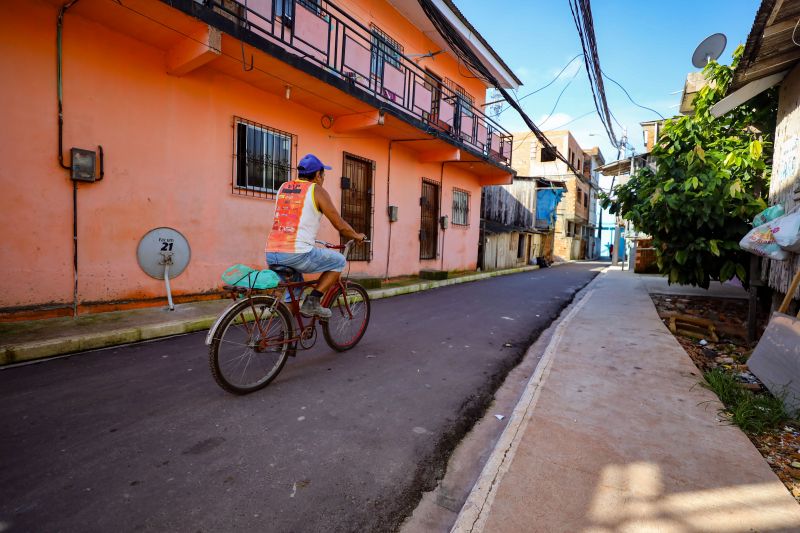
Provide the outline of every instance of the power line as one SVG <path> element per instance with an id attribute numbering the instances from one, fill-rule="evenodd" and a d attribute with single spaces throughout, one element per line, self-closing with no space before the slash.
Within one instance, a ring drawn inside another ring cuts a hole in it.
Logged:
<path id="1" fill-rule="evenodd" d="M 625 94 L 631 102 L 638 107 L 652 112 L 656 114 L 663 120 L 666 118 L 654 109 L 639 104 L 635 101 L 633 99 L 626 89 L 618 82 L 609 76 L 603 71 L 601 70 L 603 76 L 610 81 L 619 87 Z"/>
<path id="2" fill-rule="evenodd" d="M 596 112 L 593 108 L 592 110 L 591 110 L 572 119 L 567 122 L 554 127 L 553 129 L 560 129 L 581 119 Z"/>
<path id="3" fill-rule="evenodd" d="M 544 125 L 553 115 L 561 98 L 566 90 L 570 85 L 580 71 L 578 70 L 572 77 L 565 86 L 559 94 L 555 102 L 553 107 L 548 115 L 539 125 L 540 127 Z"/>
<path id="4" fill-rule="evenodd" d="M 570 9 L 577 30 L 580 43 L 583 51 L 584 61 L 596 110 L 611 143 L 614 147 L 619 147 L 620 143 L 613 129 L 612 120 L 618 123 L 610 111 L 606 98 L 593 24 L 590 0 L 569 0 Z"/>
<path id="5" fill-rule="evenodd" d="M 577 71 L 564 87 L 558 96 L 550 112 L 546 117 L 539 125 L 540 127 L 544 125 L 553 115 L 560 100 L 566 90 L 575 78 L 580 71 Z M 518 142 L 522 143 L 530 137 L 534 132 L 530 132 Z M 519 99 L 516 100 L 519 102 Z"/>
<path id="6" fill-rule="evenodd" d="M 520 97 L 515 97 L 518 103 L 522 100 L 543 90 L 547 88 L 557 81 L 560 77 L 573 62 L 578 58 L 583 55 L 579 53 L 569 60 L 569 61 L 550 82 L 543 86 Z M 486 106 L 500 102 L 505 102 L 505 100 L 504 99 L 491 102 L 484 104 Z M 505 111 L 510 108 L 510 106 L 502 109 L 497 115 L 501 114 Z"/>
<path id="7" fill-rule="evenodd" d="M 465 41 L 463 37 L 457 32 L 434 4 L 432 0 L 418 0 L 420 6 L 437 31 L 445 40 L 452 50 L 465 64 L 470 70 L 496 88 L 500 93 L 519 114 L 523 120 L 544 147 L 550 151 L 581 179 L 585 179 L 574 166 L 549 140 L 541 130 L 525 112 L 521 106 L 501 84 L 491 71 L 487 68 Z"/>

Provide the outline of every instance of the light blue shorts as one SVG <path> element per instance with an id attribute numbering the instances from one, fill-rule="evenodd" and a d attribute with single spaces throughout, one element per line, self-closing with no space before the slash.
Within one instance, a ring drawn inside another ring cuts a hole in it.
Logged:
<path id="1" fill-rule="evenodd" d="M 269 265 L 281 265 L 290 267 L 302 273 L 314 273 L 330 271 L 342 272 L 346 265 L 346 258 L 340 253 L 331 249 L 316 247 L 305 253 L 292 253 L 270 252 L 266 252 L 266 260 Z"/>
<path id="2" fill-rule="evenodd" d="M 347 263 L 343 254 L 331 249 L 316 247 L 305 253 L 266 252 L 267 265 L 274 266 L 280 265 L 293 268 L 300 273 L 284 281 L 299 282 L 303 281 L 302 273 L 315 273 L 329 271 L 341 272 Z M 293 290 L 295 299 L 300 299 L 302 290 L 299 286 Z M 287 289 L 284 295 L 284 303 L 292 300 Z"/>

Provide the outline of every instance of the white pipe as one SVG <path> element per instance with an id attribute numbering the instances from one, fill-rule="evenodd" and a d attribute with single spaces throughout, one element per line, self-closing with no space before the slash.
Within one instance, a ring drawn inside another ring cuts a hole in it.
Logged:
<path id="1" fill-rule="evenodd" d="M 169 310 L 174 312 L 174 305 L 172 297 L 169 276 L 169 261 L 165 265 L 164 277 L 166 288 L 168 300 Z"/>

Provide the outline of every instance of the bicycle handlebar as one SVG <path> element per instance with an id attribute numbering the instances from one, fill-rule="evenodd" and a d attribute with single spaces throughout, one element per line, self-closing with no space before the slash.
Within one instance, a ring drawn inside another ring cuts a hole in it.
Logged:
<path id="1" fill-rule="evenodd" d="M 348 241 L 345 245 L 339 245 L 328 242 L 327 241 L 315 240 L 315 243 L 324 246 L 325 248 L 343 250 L 349 245 L 351 245 L 356 241 L 352 240 Z M 360 242 L 367 243 L 372 242 L 366 238 L 365 240 Z"/>
<path id="2" fill-rule="evenodd" d="M 326 241 L 316 240 L 315 239 L 315 243 L 319 244 L 329 249 L 333 249 L 340 250 L 347 260 L 350 250 L 356 241 L 352 239 L 343 245 L 337 245 Z M 360 242 L 366 243 L 370 243 L 371 241 L 367 239 Z"/>

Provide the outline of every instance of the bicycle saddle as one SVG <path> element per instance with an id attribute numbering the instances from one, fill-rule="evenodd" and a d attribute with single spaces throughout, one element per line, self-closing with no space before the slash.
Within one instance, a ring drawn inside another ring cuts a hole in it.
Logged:
<path id="1" fill-rule="evenodd" d="M 289 279 L 293 278 L 301 274 L 299 272 L 291 267 L 283 265 L 269 265 L 269 269 L 273 271 L 280 276 Z"/>

